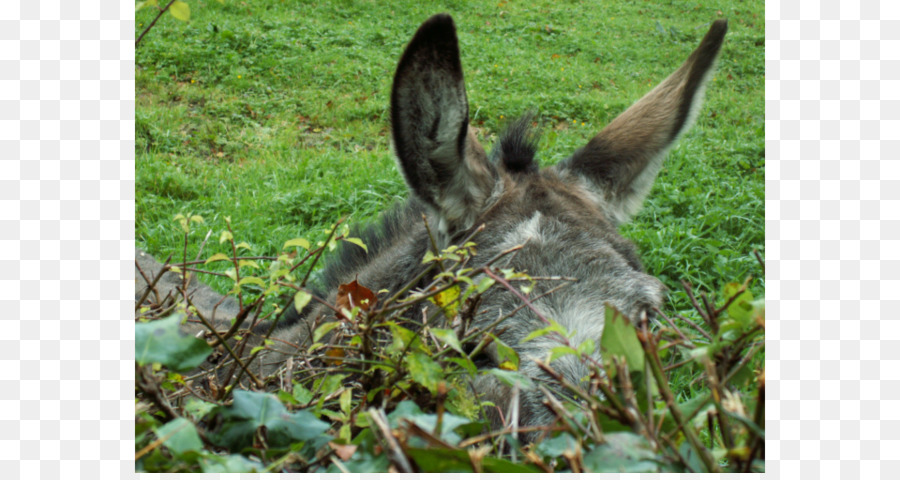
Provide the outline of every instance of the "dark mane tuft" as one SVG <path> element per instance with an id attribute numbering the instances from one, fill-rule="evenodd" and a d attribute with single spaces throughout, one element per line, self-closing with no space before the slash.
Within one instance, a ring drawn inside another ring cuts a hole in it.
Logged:
<path id="1" fill-rule="evenodd" d="M 507 171 L 514 173 L 532 173 L 537 172 L 538 166 L 535 158 L 537 150 L 538 136 L 531 125 L 533 114 L 529 113 L 511 122 L 501 136 L 497 146 L 492 151 L 493 160 L 501 162 Z"/>

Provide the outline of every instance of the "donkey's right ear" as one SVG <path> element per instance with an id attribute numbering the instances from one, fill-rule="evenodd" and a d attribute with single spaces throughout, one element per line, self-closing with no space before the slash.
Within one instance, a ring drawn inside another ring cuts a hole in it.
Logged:
<path id="1" fill-rule="evenodd" d="M 483 149 L 469 130 L 468 121 L 468 106 L 456 33 L 452 18 L 445 14 L 437 14 L 423 23 L 407 47 L 400 61 L 394 78 L 391 100 L 391 114 L 394 144 L 402 172 L 411 191 L 436 211 L 444 234 L 453 234 L 471 227 L 483 209 L 494 188 L 497 176 Z"/>

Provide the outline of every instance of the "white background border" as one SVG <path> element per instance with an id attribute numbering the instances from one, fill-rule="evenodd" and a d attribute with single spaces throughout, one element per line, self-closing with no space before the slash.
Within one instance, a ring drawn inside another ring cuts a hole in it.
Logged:
<path id="1" fill-rule="evenodd" d="M 766 250 L 768 315 L 767 342 L 767 478 L 896 479 L 900 464 L 900 374 L 900 301 L 900 138 L 900 2 L 826 0 L 766 3 Z M 0 316 L 5 331 L 0 337 L 0 473 L 5 478 L 128 478 L 133 476 L 133 346 L 134 144 L 134 16 L 130 1 L 22 1 L 0 6 Z M 253 475 L 221 475 L 217 478 L 257 478 Z M 642 479 L 669 478 L 673 475 L 643 475 Z"/>

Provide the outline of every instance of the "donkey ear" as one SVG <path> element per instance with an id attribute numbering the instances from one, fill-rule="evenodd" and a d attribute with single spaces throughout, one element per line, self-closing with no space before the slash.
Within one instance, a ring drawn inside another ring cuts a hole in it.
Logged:
<path id="1" fill-rule="evenodd" d="M 679 136 L 688 129 L 695 118 L 702 100 L 704 86 L 710 77 L 727 29 L 727 20 L 716 20 L 699 46 L 679 69 L 614 120 L 585 146 L 557 167 L 561 171 L 569 171 L 584 178 L 593 192 L 598 195 L 615 223 L 625 222 L 637 212 L 652 186 L 667 151 Z"/>
<path id="2" fill-rule="evenodd" d="M 409 187 L 420 199 L 437 211 L 443 233 L 452 234 L 471 227 L 484 207 L 494 187 L 496 176 L 495 170 L 487 160 L 484 150 L 468 128 L 468 106 L 455 28 L 452 18 L 444 13 L 430 18 L 420 27 L 403 54 L 394 77 L 391 101 L 391 115 L 394 143 L 400 166 Z"/>

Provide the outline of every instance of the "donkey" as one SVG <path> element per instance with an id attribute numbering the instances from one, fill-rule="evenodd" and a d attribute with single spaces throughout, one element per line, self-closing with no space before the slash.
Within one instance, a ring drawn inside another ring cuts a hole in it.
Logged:
<path id="1" fill-rule="evenodd" d="M 326 267 L 321 279 L 321 295 L 333 304 L 338 286 L 355 280 L 372 290 L 395 292 L 429 267 L 421 261 L 431 246 L 430 229 L 440 248 L 457 243 L 483 228 L 474 238 L 479 252 L 472 260 L 475 270 L 500 253 L 518 245 L 522 248 L 506 259 L 507 266 L 530 275 L 575 277 L 577 282 L 546 295 L 549 288 L 538 283 L 532 295 L 534 309 L 520 308 L 521 300 L 507 289 L 493 288 L 484 292 L 473 327 L 485 326 L 515 310 L 497 329 L 501 341 L 515 348 L 520 358 L 520 372 L 539 382 L 555 383 L 552 377 L 537 365 L 560 340 L 547 335 L 522 343 L 532 331 L 547 326 L 540 317 L 551 318 L 574 334 L 573 345 L 590 338 L 599 342 L 607 303 L 633 320 L 651 319 L 662 303 L 664 284 L 643 271 L 635 246 L 618 234 L 617 227 L 638 211 L 662 165 L 666 152 L 696 117 L 705 84 L 709 79 L 728 26 L 725 20 L 714 21 L 699 46 L 678 70 L 620 115 L 570 157 L 553 166 L 540 170 L 535 160 L 536 146 L 528 120 L 515 121 L 488 156 L 469 125 L 468 104 L 455 26 L 451 16 L 441 13 L 424 21 L 404 51 L 394 77 L 391 95 L 392 134 L 399 167 L 412 194 L 407 202 L 384 215 L 380 224 L 363 234 L 368 252 L 348 244 L 339 260 Z M 293 345 L 308 346 L 316 323 L 329 315 L 324 305 L 315 305 L 298 312 L 290 309 L 273 336 Z M 554 419 L 540 392 L 531 390 L 519 393 L 519 425 L 544 425 Z M 491 375 L 481 375 L 473 388 L 497 406 L 508 406 L 513 392 Z M 567 380 L 578 385 L 589 372 L 572 357 L 563 357 L 550 365 Z M 262 361 L 264 374 L 281 367 L 290 355 L 271 351 Z M 499 365 L 498 351 L 487 349 L 488 362 Z M 421 220 L 425 213 L 430 227 Z M 499 416 L 491 419 L 499 427 Z"/>

